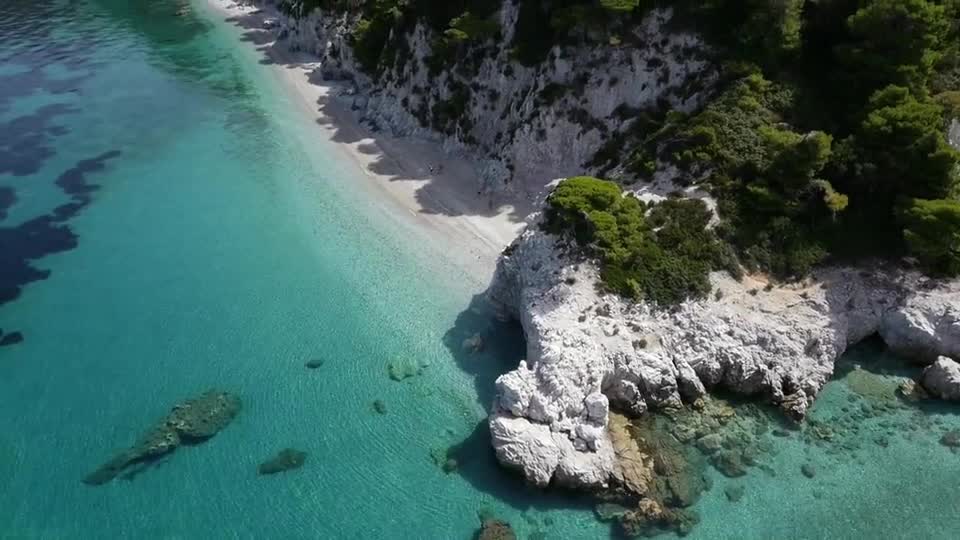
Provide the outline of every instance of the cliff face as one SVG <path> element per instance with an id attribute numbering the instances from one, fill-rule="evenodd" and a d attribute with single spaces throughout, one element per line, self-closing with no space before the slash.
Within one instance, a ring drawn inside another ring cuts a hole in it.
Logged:
<path id="1" fill-rule="evenodd" d="M 522 471 L 530 481 L 543 486 L 553 481 L 578 486 L 602 486 L 621 477 L 606 430 L 609 405 L 638 414 L 652 408 L 692 403 L 714 386 L 777 403 L 790 416 L 800 419 L 833 372 L 834 362 L 850 345 L 878 333 L 891 348 L 928 364 L 942 355 L 960 358 L 960 283 L 934 281 L 912 273 L 835 268 L 822 270 L 802 284 L 765 290 L 765 284 L 748 278 L 739 283 L 722 272 L 711 275 L 712 289 L 722 291 L 706 300 L 686 302 L 672 309 L 658 310 L 597 292 L 598 270 L 591 262 L 579 259 L 563 242 L 531 225 L 502 258 L 489 296 L 523 324 L 528 342 L 527 361 L 498 379 L 491 430 L 499 460 Z"/>
<path id="2" fill-rule="evenodd" d="M 702 88 L 707 88 L 716 76 L 705 59 L 703 43 L 694 35 L 663 30 L 670 17 L 670 10 L 657 10 L 648 15 L 633 36 L 645 47 L 555 47 L 546 62 L 530 68 L 512 59 L 509 50 L 518 17 L 518 6 L 506 0 L 497 15 L 502 34 L 500 40 L 473 45 L 457 62 L 432 76 L 428 65 L 434 33 L 421 23 L 405 36 L 396 64 L 373 79 L 361 69 L 348 41 L 357 17 L 315 10 L 301 19 L 285 18 L 280 23 L 288 46 L 311 53 L 322 59 L 321 74 L 328 79 L 352 82 L 344 97 L 369 125 L 401 135 L 413 135 L 439 140 L 448 151 L 466 153 L 477 162 L 483 184 L 478 190 L 497 192 L 511 189 L 524 194 L 534 193 L 552 179 L 584 173 L 598 150 L 631 126 L 617 112 L 652 106 L 662 99 L 678 110 L 690 111 L 699 105 Z M 456 106 L 455 122 L 436 118 L 436 111 Z"/>

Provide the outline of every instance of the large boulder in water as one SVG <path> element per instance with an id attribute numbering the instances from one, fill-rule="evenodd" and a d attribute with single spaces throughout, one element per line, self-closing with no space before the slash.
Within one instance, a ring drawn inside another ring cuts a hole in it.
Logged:
<path id="1" fill-rule="evenodd" d="M 211 390 L 194 399 L 187 400 L 176 405 L 167 416 L 151 429 L 132 447 L 120 453 L 85 478 L 84 482 L 90 485 L 99 485 L 107 483 L 128 469 L 133 473 L 175 450 L 182 444 L 199 444 L 209 439 L 228 425 L 238 413 L 241 407 L 240 399 L 230 393 Z"/>
<path id="2" fill-rule="evenodd" d="M 960 401 L 960 363 L 944 356 L 940 356 L 937 361 L 924 370 L 921 380 L 923 387 L 932 395 L 945 400 Z"/>

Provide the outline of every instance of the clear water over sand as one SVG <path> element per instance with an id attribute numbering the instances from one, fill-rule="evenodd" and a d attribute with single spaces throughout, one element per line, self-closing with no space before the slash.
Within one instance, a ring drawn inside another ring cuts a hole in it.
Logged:
<path id="1" fill-rule="evenodd" d="M 523 354 L 516 327 L 496 323 L 473 298 L 482 288 L 398 224 L 356 184 L 355 168 L 321 141 L 250 50 L 238 46 L 236 31 L 188 8 L 186 1 L 13 0 L 0 3 L 0 329 L 22 332 L 25 340 L 0 351 L 0 538 L 470 538 L 484 510 L 510 521 L 523 538 L 603 538 L 612 535 L 581 498 L 536 493 L 495 466 L 481 422 L 492 394 L 493 378 Z M 837 454 L 796 434 L 776 440 L 776 455 L 763 456 L 777 476 L 751 468 L 740 503 L 727 502 L 721 476 L 696 506 L 702 520 L 693 538 L 951 537 L 960 524 L 960 457 L 936 442 L 943 430 L 960 425 L 955 407 L 921 413 L 923 428 L 891 436 L 885 448 L 863 431 L 861 449 Z M 185 448 L 134 477 L 93 488 L 80 480 L 116 452 L 130 445 L 174 404 L 213 387 L 240 395 L 244 408 L 234 423 L 206 444 Z M 258 478 L 255 466 L 287 446 L 310 453 L 302 470 Z M 832 383 L 814 416 L 833 417 L 850 407 L 848 383 Z M 430 364 L 420 376 L 398 383 L 387 378 L 387 364 L 398 361 Z M 444 474 L 433 458 L 461 441 L 459 473 Z M 489 337 L 483 354 L 464 355 L 459 343 L 479 330 Z M 807 461 L 817 464 L 817 477 L 808 480 L 798 470 Z M 307 371 L 305 361 L 324 358 L 324 367 Z M 918 415 L 915 409 L 895 408 L 885 415 Z M 388 406 L 386 416 L 372 410 L 378 398 Z"/>

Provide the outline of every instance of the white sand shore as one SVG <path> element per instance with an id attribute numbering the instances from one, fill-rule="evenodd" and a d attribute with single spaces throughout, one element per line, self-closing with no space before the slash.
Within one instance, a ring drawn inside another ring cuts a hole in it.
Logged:
<path id="1" fill-rule="evenodd" d="M 317 59 L 307 54 L 292 54 L 281 44 L 274 44 L 275 30 L 267 28 L 264 21 L 273 17 L 273 13 L 229 0 L 206 0 L 214 12 L 224 17 L 226 23 L 242 28 L 244 39 L 272 61 L 268 66 L 309 115 L 316 119 L 318 135 L 325 137 L 361 168 L 369 182 L 364 188 L 383 203 L 394 205 L 398 211 L 389 213 L 409 222 L 424 238 L 418 239 L 437 247 L 482 287 L 492 277 L 498 255 L 522 230 L 530 206 L 520 201 L 495 200 L 478 194 L 479 183 L 474 167 L 468 160 L 448 155 L 434 142 L 413 138 L 399 138 L 368 130 L 358 122 L 355 114 L 331 94 L 336 87 L 313 74 L 318 64 Z"/>

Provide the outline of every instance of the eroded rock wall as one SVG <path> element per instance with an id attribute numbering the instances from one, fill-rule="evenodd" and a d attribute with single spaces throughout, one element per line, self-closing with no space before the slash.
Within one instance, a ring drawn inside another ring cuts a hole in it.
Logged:
<path id="1" fill-rule="evenodd" d="M 512 59 L 510 49 L 519 7 L 506 0 L 497 15 L 502 33 L 500 40 L 473 45 L 462 53 L 456 63 L 432 75 L 428 65 L 435 33 L 422 23 L 403 37 L 396 64 L 373 79 L 362 70 L 348 42 L 357 17 L 315 10 L 300 18 L 283 17 L 281 34 L 287 47 L 316 55 L 322 61 L 320 72 L 325 79 L 350 81 L 344 96 L 363 120 L 376 129 L 389 129 L 392 134 L 425 137 L 439 142 L 449 151 L 468 155 L 476 162 L 484 191 L 534 193 L 555 178 L 590 172 L 589 163 L 603 146 L 631 126 L 618 112 L 652 106 L 662 101 L 681 111 L 695 110 L 716 75 L 705 58 L 703 42 L 693 34 L 665 31 L 671 10 L 653 10 L 635 32 L 632 41 L 644 46 L 556 46 L 542 64 L 530 68 Z M 439 124 L 433 112 L 463 94 L 467 96 L 462 112 L 456 115 L 456 121 Z"/>
<path id="2" fill-rule="evenodd" d="M 960 358 L 960 283 L 933 281 L 918 274 L 891 269 L 868 271 L 842 267 L 821 269 L 804 283 L 767 289 L 764 283 L 749 277 L 739 283 L 723 272 L 710 275 L 715 293 L 709 299 L 689 301 L 668 310 L 641 304 L 597 292 L 598 270 L 557 237 L 542 232 L 534 222 L 502 258 L 489 296 L 522 323 L 528 341 L 528 357 L 517 369 L 500 377 L 490 426 L 500 461 L 523 471 L 530 481 L 544 486 L 552 480 L 580 486 L 603 485 L 619 475 L 616 462 L 606 459 L 611 451 L 606 429 L 609 404 L 634 413 L 696 401 L 710 387 L 720 387 L 777 404 L 789 415 L 800 420 L 832 373 L 835 360 L 851 345 L 878 333 L 892 349 L 929 364 L 940 355 Z"/>

